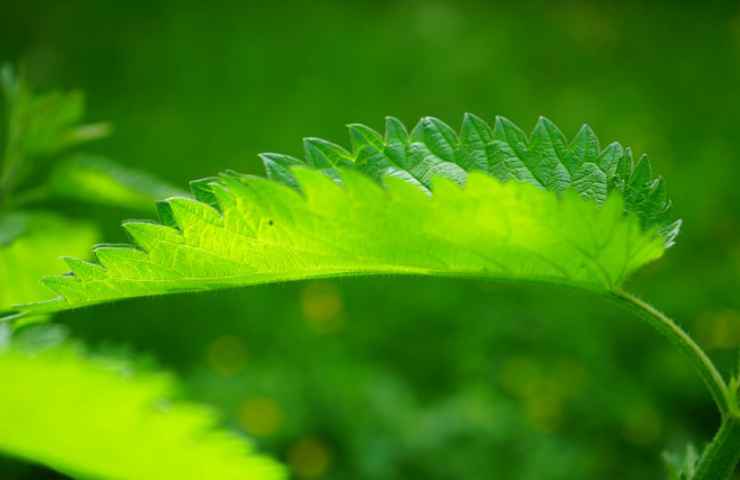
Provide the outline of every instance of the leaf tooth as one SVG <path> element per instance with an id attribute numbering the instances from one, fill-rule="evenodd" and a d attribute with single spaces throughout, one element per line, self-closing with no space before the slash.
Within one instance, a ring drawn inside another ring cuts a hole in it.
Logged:
<path id="1" fill-rule="evenodd" d="M 111 244 L 103 244 L 94 247 L 93 252 L 97 260 L 107 271 L 109 276 L 124 276 L 128 277 L 141 274 L 137 267 L 143 262 L 147 262 L 147 254 L 142 250 L 129 245 Z"/>
<path id="2" fill-rule="evenodd" d="M 624 173 L 624 177 L 625 183 L 630 176 L 631 176 L 633 171 L 634 171 L 635 165 L 632 148 L 628 146 L 625 150 L 625 156 L 624 154 L 622 165 L 620 165 L 621 169 Z"/>
<path id="3" fill-rule="evenodd" d="M 173 217 L 178 226 L 181 231 L 185 232 L 199 224 L 206 224 L 221 227 L 223 226 L 223 218 L 220 212 L 210 205 L 199 201 L 183 197 L 174 197 L 168 200 Z"/>
<path id="4" fill-rule="evenodd" d="M 162 224 L 172 228 L 179 229 L 179 227 L 176 221 L 170 205 L 168 201 L 163 200 L 155 203 L 155 205 L 158 215 L 159 219 Z"/>
<path id="5" fill-rule="evenodd" d="M 63 259 L 74 275 L 82 281 L 99 280 L 105 278 L 105 269 L 99 264 L 82 260 L 74 257 L 63 257 Z"/>
<path id="6" fill-rule="evenodd" d="M 460 146 L 457 161 L 465 170 L 476 170 L 489 171 L 491 162 L 488 155 L 487 146 L 494 140 L 492 128 L 482 119 L 471 113 L 465 113 L 463 119 L 460 136 Z"/>
<path id="7" fill-rule="evenodd" d="M 433 154 L 444 161 L 454 163 L 456 159 L 455 154 L 458 143 L 457 133 L 448 125 L 435 117 L 423 117 L 417 124 L 411 134 L 411 138 L 418 142 L 424 143 Z"/>
<path id="8" fill-rule="evenodd" d="M 219 181 L 212 183 L 210 187 L 218 205 L 218 210 L 224 215 L 231 209 L 235 208 L 236 202 L 235 196 L 219 179 Z"/>
<path id="9" fill-rule="evenodd" d="M 41 279 L 41 283 L 55 293 L 64 298 L 65 303 L 76 304 L 84 303 L 86 298 L 83 292 L 83 285 L 77 277 L 70 275 L 57 275 L 53 276 L 48 276 Z"/>
<path id="10" fill-rule="evenodd" d="M 227 178 L 232 179 L 236 181 L 246 181 L 255 176 L 249 175 L 236 171 L 232 169 L 226 169 L 220 173 L 219 177 L 223 179 L 223 178 Z"/>
<path id="11" fill-rule="evenodd" d="M 618 165 L 620 160 L 624 155 L 624 150 L 622 146 L 619 142 L 612 142 L 600 153 L 597 161 L 596 162 L 599 166 L 606 174 L 608 179 L 611 180 L 616 174 Z"/>
<path id="12" fill-rule="evenodd" d="M 623 192 L 628 182 L 633 169 L 633 159 L 631 147 L 626 147 L 623 151 L 622 155 L 618 160 L 615 169 L 615 173 L 610 183 L 610 187 Z"/>
<path id="13" fill-rule="evenodd" d="M 494 128 L 494 135 L 495 139 L 500 140 L 510 146 L 516 154 L 518 156 L 523 160 L 528 150 L 528 143 L 527 135 L 519 127 L 506 117 L 500 116 L 496 116 Z"/>
<path id="14" fill-rule="evenodd" d="M 646 212 L 646 222 L 648 226 L 664 223 L 667 215 L 671 208 L 671 203 L 669 199 L 666 187 L 662 177 L 659 177 L 650 182 L 649 191 L 646 196 L 645 204 L 644 208 Z"/>
<path id="15" fill-rule="evenodd" d="M 257 155 L 262 161 L 266 171 L 268 178 L 278 181 L 296 189 L 299 188 L 296 180 L 289 169 L 294 166 L 305 165 L 304 161 L 289 155 L 268 152 Z"/>
<path id="16" fill-rule="evenodd" d="M 409 142 L 409 134 L 404 124 L 398 118 L 388 116 L 385 122 L 385 154 L 390 161 L 397 166 L 405 169 L 407 165 L 407 150 Z"/>
<path id="17" fill-rule="evenodd" d="M 342 147 L 326 140 L 320 138 L 310 137 L 306 137 L 303 141 L 306 161 L 310 166 L 321 169 L 326 168 L 335 168 L 341 166 L 351 166 L 353 162 L 352 154 Z"/>
<path id="18" fill-rule="evenodd" d="M 368 147 L 375 150 L 382 151 L 384 147 L 384 143 L 382 135 L 366 125 L 358 123 L 347 124 L 354 157 L 356 158 L 361 150 Z"/>
<path id="19" fill-rule="evenodd" d="M 669 248 L 675 244 L 675 240 L 680 232 L 683 222 L 682 218 L 677 220 L 661 228 L 661 233 L 665 240 L 665 248 Z"/>
<path id="20" fill-rule="evenodd" d="M 226 187 L 232 191 L 234 195 L 243 200 L 264 206 L 276 203 L 288 204 L 298 201 L 302 198 L 301 192 L 289 187 L 283 183 L 274 181 L 260 176 L 238 174 L 239 176 L 232 175 L 227 172 L 222 178 Z M 295 176 L 295 171 L 311 169 L 303 165 L 295 166 L 290 168 L 291 175 Z M 301 186 L 298 178 L 296 177 L 299 187 Z"/>
<path id="21" fill-rule="evenodd" d="M 254 235 L 255 231 L 255 225 L 249 222 L 254 218 L 249 218 L 240 209 L 243 204 L 239 197 L 238 193 L 223 183 L 223 179 L 217 183 L 214 183 L 211 188 L 218 201 L 223 217 L 224 229 L 232 231 L 237 231 L 244 235 Z M 241 185 L 240 188 L 245 189 Z"/>
<path id="22" fill-rule="evenodd" d="M 192 193 L 198 201 L 205 203 L 217 210 L 221 210 L 217 199 L 213 193 L 212 189 L 212 185 L 215 181 L 219 181 L 217 177 L 207 177 L 190 181 L 190 189 Z"/>
<path id="23" fill-rule="evenodd" d="M 442 176 L 452 179 L 461 184 L 465 182 L 467 174 L 463 169 L 453 162 L 448 162 L 441 159 L 428 149 L 426 144 L 419 142 L 410 143 L 409 150 L 409 165 L 407 169 L 411 175 L 428 188 L 430 187 L 432 178 L 436 176 Z"/>
<path id="24" fill-rule="evenodd" d="M 602 170 L 594 163 L 590 162 L 586 162 L 579 167 L 574 176 L 572 185 L 577 192 L 584 198 L 595 201 L 599 206 L 606 201 L 608 192 L 607 185 L 607 178 L 606 173 Z"/>
<path id="25" fill-rule="evenodd" d="M 641 189 L 646 187 L 652 176 L 652 170 L 650 162 L 647 155 L 643 154 L 640 159 L 631 176 L 628 184 L 633 188 L 637 188 Z"/>
<path id="26" fill-rule="evenodd" d="M 568 166 L 571 171 L 575 171 L 580 165 L 589 162 L 598 164 L 598 160 L 600 155 L 601 150 L 598 138 L 594 132 L 588 124 L 583 124 L 569 146 L 572 161 L 572 165 Z"/>
<path id="27" fill-rule="evenodd" d="M 136 245 L 146 252 L 150 252 L 163 244 L 171 246 L 184 243 L 184 239 L 180 231 L 171 227 L 153 222 L 139 221 L 126 221 L 122 226 Z"/>
<path id="28" fill-rule="evenodd" d="M 549 119 L 540 116 L 534 128 L 529 141 L 529 154 L 524 156 L 523 159 L 536 178 L 549 189 L 558 192 L 565 190 L 571 182 L 572 175 L 577 167 L 571 157 L 567 148 L 564 135 Z"/>
<path id="29" fill-rule="evenodd" d="M 488 123 L 477 115 L 467 112 L 463 116 L 460 139 L 461 143 L 468 145 L 478 145 L 482 146 L 493 141 L 494 137 L 493 131 Z"/>
<path id="30" fill-rule="evenodd" d="M 231 175 L 225 175 L 222 180 L 235 199 L 239 207 L 234 212 L 228 211 L 224 214 L 224 225 L 228 228 L 235 228 L 241 231 L 256 235 L 265 223 L 280 221 L 282 223 L 294 223 L 294 206 L 303 204 L 305 195 L 299 178 L 295 171 L 310 169 L 305 166 L 291 167 L 290 173 L 295 177 L 300 189 L 296 190 L 282 183 L 267 179 L 263 177 L 242 175 L 238 177 Z M 319 172 L 313 168 L 309 170 Z"/>
<path id="31" fill-rule="evenodd" d="M 409 140 L 409 134 L 405 126 L 398 118 L 391 116 L 387 116 L 385 119 L 385 142 L 387 145 L 398 144 L 407 144 Z"/>

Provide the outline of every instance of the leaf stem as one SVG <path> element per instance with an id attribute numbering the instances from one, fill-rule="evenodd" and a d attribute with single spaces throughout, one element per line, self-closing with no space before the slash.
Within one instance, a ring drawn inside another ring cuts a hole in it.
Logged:
<path id="1" fill-rule="evenodd" d="M 699 345 L 676 322 L 648 303 L 623 290 L 617 290 L 612 293 L 612 298 L 625 307 L 645 320 L 682 351 L 698 371 L 709 390 L 724 419 L 730 415 L 731 409 L 729 399 L 729 390 L 725 381 L 713 362 Z"/>
<path id="2" fill-rule="evenodd" d="M 696 472 L 691 480 L 731 480 L 740 460 L 740 419 L 735 415 L 731 415 L 723 420 L 720 429 L 712 441 L 706 448 L 697 466 Z"/>
<path id="3" fill-rule="evenodd" d="M 682 351 L 695 366 L 708 388 L 722 416 L 722 423 L 718 432 L 704 451 L 698 463 L 696 473 L 690 480 L 731 480 L 740 459 L 740 407 L 737 403 L 735 390 L 739 387 L 734 380 L 729 387 L 716 367 L 701 347 L 673 320 L 648 303 L 629 293 L 622 290 L 618 290 L 612 293 L 612 298 L 648 322 Z"/>

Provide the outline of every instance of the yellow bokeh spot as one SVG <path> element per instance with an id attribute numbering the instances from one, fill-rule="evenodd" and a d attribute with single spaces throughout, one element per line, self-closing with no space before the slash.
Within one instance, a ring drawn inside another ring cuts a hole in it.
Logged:
<path id="1" fill-rule="evenodd" d="M 700 342 L 708 348 L 725 349 L 737 347 L 740 343 L 740 312 L 733 310 L 721 310 L 723 311 L 713 312 L 703 315 L 698 321 L 696 325 L 697 333 Z"/>
<path id="2" fill-rule="evenodd" d="M 241 338 L 234 336 L 223 336 L 218 338 L 209 344 L 206 353 L 207 363 L 210 368 L 217 373 L 226 376 L 232 376 L 238 373 L 245 365 L 247 358 L 247 352 L 245 344 Z"/>
<path id="3" fill-rule="evenodd" d="M 548 432 L 554 432 L 561 426 L 563 417 L 563 406 L 561 398 L 557 397 L 553 398 L 536 398 L 528 399 L 525 404 L 525 409 L 527 418 L 534 427 L 541 431 Z"/>
<path id="4" fill-rule="evenodd" d="M 281 428 L 284 418 L 283 412 L 279 404 L 269 397 L 257 397 L 246 400 L 241 406 L 239 412 L 239 421 L 241 426 L 249 433 L 256 436 L 268 436 L 274 434 Z"/>
<path id="5" fill-rule="evenodd" d="M 331 452 L 327 446 L 320 439 L 309 437 L 300 440 L 291 447 L 288 453 L 288 461 L 294 473 L 300 478 L 312 479 L 321 477 L 327 472 L 331 464 L 332 457 Z"/>
<path id="6" fill-rule="evenodd" d="M 648 405 L 641 405 L 628 410 L 629 414 L 626 419 L 623 434 L 624 438 L 632 444 L 644 447 L 654 445 L 660 438 L 662 430 L 662 421 L 660 415 L 655 409 Z"/>
<path id="7" fill-rule="evenodd" d="M 303 316 L 311 329 L 322 334 L 333 333 L 340 330 L 344 324 L 342 315 L 343 305 L 339 291 L 334 283 L 326 282 L 311 282 L 305 286 L 301 294 L 301 304 Z"/>

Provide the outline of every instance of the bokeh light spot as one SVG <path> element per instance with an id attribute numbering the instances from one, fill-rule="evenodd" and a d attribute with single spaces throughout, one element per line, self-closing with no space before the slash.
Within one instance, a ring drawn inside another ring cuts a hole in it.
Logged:
<path id="1" fill-rule="evenodd" d="M 239 421 L 241 426 L 249 433 L 256 436 L 268 436 L 274 434 L 279 431 L 283 423 L 284 415 L 281 407 L 276 401 L 268 397 L 256 397 L 247 400 L 241 404 L 239 415 Z"/>
<path id="2" fill-rule="evenodd" d="M 247 351 L 243 339 L 235 336 L 223 336 L 216 339 L 208 345 L 206 355 L 207 363 L 210 369 L 219 374 L 225 376 L 232 376 L 238 373 L 245 366 L 247 359 Z"/>
<path id="3" fill-rule="evenodd" d="M 321 334 L 325 334 L 337 332 L 343 327 L 344 321 L 342 316 L 343 304 L 339 291 L 335 284 L 330 282 L 312 282 L 307 284 L 301 293 L 301 304 L 303 315 L 309 327 L 316 332 Z"/>
<path id="4" fill-rule="evenodd" d="M 291 447 L 288 453 L 288 461 L 294 473 L 300 478 L 312 479 L 322 477 L 328 470 L 331 464 L 332 455 L 330 450 L 326 444 L 319 439 L 311 437 L 308 437 L 300 440 Z"/>

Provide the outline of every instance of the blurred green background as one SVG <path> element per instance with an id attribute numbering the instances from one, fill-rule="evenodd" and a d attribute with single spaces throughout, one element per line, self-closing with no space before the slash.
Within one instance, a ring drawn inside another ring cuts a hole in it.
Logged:
<path id="1" fill-rule="evenodd" d="M 300 155 L 302 136 L 319 136 L 347 144 L 344 124 L 361 121 L 380 130 L 385 115 L 395 115 L 412 125 L 421 115 L 433 115 L 457 126 L 466 110 L 489 118 L 500 113 L 529 128 L 541 113 L 556 121 L 569 137 L 587 121 L 605 143 L 617 139 L 651 155 L 655 168 L 667 178 L 677 214 L 686 222 L 677 244 L 663 260 L 635 277 L 630 287 L 681 321 L 727 372 L 734 361 L 731 347 L 740 343 L 740 172 L 740 7 L 734 2 L 526 3 L 414 1 L 238 2 L 128 2 L 11 0 L 0 13 L 0 59 L 24 62 L 31 81 L 39 87 L 83 88 L 87 93 L 90 120 L 111 120 L 117 129 L 112 137 L 87 149 L 150 172 L 177 185 L 230 168 L 249 173 L 262 172 L 255 154 L 268 150 Z M 217 406 L 228 424 L 256 438 L 259 445 L 291 466 L 297 479 L 428 479 L 477 478 L 527 479 L 662 478 L 661 451 L 706 442 L 719 424 L 710 399 L 690 365 L 650 328 L 601 299 L 559 288 L 501 285 L 475 281 L 410 278 L 371 278 L 258 287 L 220 293 L 132 301 L 65 314 L 58 318 L 77 337 L 100 349 L 125 347 L 177 372 L 184 379 L 184 396 Z M 118 222 L 132 212 L 63 205 L 68 215 L 93 216 L 104 229 L 106 241 L 126 241 Z M 59 478 L 42 469 L 6 459 L 7 478 Z"/>

